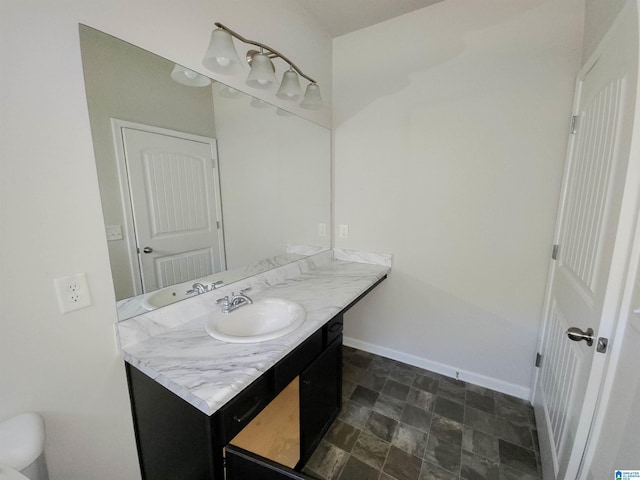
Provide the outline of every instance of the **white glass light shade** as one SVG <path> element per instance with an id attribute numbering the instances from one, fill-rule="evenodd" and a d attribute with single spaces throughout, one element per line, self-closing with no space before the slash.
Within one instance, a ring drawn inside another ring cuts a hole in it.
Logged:
<path id="1" fill-rule="evenodd" d="M 176 64 L 171 74 L 171 78 L 177 82 L 187 86 L 198 87 L 203 87 L 207 86 L 211 84 L 211 80 L 207 77 L 177 64 Z"/>
<path id="2" fill-rule="evenodd" d="M 312 83 L 307 86 L 304 97 L 300 105 L 302 108 L 309 109 L 320 109 L 323 103 L 321 98 L 319 86 L 316 83 Z"/>
<path id="3" fill-rule="evenodd" d="M 290 70 L 285 72 L 284 72 L 282 81 L 279 89 L 276 95 L 279 98 L 293 101 L 298 99 L 302 93 L 298 75 L 294 70 Z"/>
<path id="4" fill-rule="evenodd" d="M 262 109 L 268 109 L 272 107 L 270 104 L 260 99 L 253 97 L 250 102 L 250 105 L 255 108 Z"/>
<path id="5" fill-rule="evenodd" d="M 217 93 L 220 97 L 233 99 L 241 97 L 241 92 L 234 88 L 218 82 L 217 82 L 216 88 Z"/>
<path id="6" fill-rule="evenodd" d="M 246 83 L 249 87 L 260 89 L 268 89 L 276 80 L 273 64 L 267 54 L 262 53 L 258 53 L 253 55 L 251 63 L 251 70 L 247 78 Z"/>
<path id="7" fill-rule="evenodd" d="M 238 72 L 241 68 L 241 62 L 235 49 L 232 36 L 226 31 L 219 28 L 212 31 L 210 43 L 207 51 L 202 62 L 205 67 L 210 70 L 218 73 L 229 74 Z"/>

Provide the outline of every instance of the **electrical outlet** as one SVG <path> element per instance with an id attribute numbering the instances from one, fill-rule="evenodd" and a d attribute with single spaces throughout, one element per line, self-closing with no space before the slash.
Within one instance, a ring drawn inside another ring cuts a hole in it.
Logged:
<path id="1" fill-rule="evenodd" d="M 319 223 L 318 226 L 318 235 L 322 237 L 324 237 L 327 235 L 326 224 L 324 223 Z"/>
<path id="2" fill-rule="evenodd" d="M 91 298 L 85 273 L 78 274 L 64 277 L 54 278 L 54 284 L 61 313 L 65 313 L 92 305 Z"/>
<path id="3" fill-rule="evenodd" d="M 339 227 L 339 234 L 340 238 L 348 238 L 349 232 L 349 228 L 347 224 L 340 224 Z"/>

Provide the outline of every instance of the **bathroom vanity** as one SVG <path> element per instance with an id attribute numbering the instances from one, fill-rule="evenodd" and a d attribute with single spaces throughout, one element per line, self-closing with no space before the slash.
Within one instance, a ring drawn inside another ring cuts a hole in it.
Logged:
<path id="1" fill-rule="evenodd" d="M 242 281 L 252 285 L 253 299 L 280 297 L 301 303 L 307 311 L 307 319 L 299 329 L 278 339 L 254 344 L 229 344 L 208 336 L 203 327 L 206 315 L 188 319 L 178 325 L 169 324 L 159 327 L 168 318 L 158 315 L 145 326 L 145 318 L 130 319 L 135 325 L 123 325 L 120 331 L 126 365 L 141 470 L 146 480 L 173 478 L 224 480 L 248 479 L 313 478 L 300 472 L 341 409 L 343 316 L 345 312 L 386 278 L 389 266 L 337 260 L 331 252 L 318 255 L 287 267 L 289 272 L 267 272 L 263 277 Z M 222 291 L 198 296 L 212 308 L 214 296 L 226 294 Z"/>

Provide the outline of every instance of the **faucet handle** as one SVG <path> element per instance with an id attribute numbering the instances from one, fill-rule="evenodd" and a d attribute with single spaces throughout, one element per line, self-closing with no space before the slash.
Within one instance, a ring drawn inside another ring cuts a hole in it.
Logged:
<path id="1" fill-rule="evenodd" d="M 219 286 L 223 284 L 223 280 L 218 280 L 220 281 L 213 282 L 207 286 L 209 291 L 214 290 Z"/>
<path id="2" fill-rule="evenodd" d="M 251 291 L 251 287 L 250 286 L 243 289 L 241 289 L 239 293 L 241 294 L 245 294 L 246 292 Z"/>
<path id="3" fill-rule="evenodd" d="M 227 296 L 220 298 L 216 300 L 216 304 L 228 304 L 229 300 L 229 297 Z"/>

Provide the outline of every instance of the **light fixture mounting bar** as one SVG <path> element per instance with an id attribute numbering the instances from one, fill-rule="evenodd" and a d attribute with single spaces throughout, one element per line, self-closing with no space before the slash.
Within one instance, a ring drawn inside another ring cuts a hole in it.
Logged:
<path id="1" fill-rule="evenodd" d="M 308 76 L 303 72 L 290 60 L 287 57 L 276 50 L 266 45 L 256 41 L 250 40 L 242 36 L 219 22 L 215 22 L 214 25 L 219 28 L 226 31 L 231 35 L 236 38 L 245 43 L 253 45 L 268 51 L 271 53 L 269 57 L 277 56 L 289 64 L 291 68 L 295 70 L 298 74 L 313 84 L 317 83 L 314 79 Z"/>

